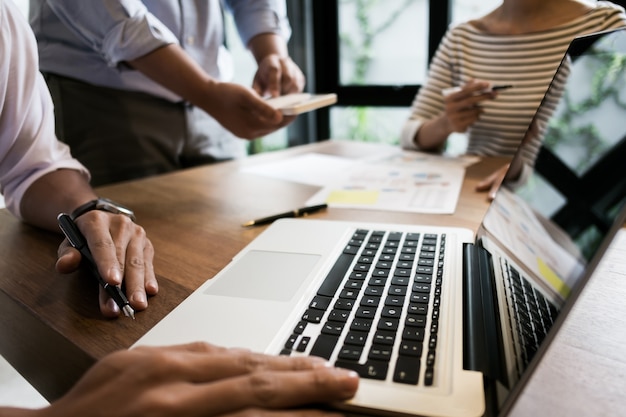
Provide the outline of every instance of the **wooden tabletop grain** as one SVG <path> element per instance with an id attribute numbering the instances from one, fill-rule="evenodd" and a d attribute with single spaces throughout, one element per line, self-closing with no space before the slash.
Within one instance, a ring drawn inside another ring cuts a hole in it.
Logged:
<path id="1" fill-rule="evenodd" d="M 18 221 L 5 210 L 0 211 L 0 353 L 48 399 L 53 401 L 67 391 L 94 361 L 115 350 L 127 348 L 205 281 L 214 276 L 230 259 L 266 227 L 242 228 L 241 223 L 247 220 L 300 207 L 317 191 L 318 187 L 242 172 L 242 167 L 279 161 L 294 155 L 311 152 L 355 158 L 376 155 L 384 146 L 357 142 L 325 141 L 247 158 L 99 188 L 99 194 L 132 207 L 155 247 L 156 254 L 154 265 L 160 287 L 159 295 L 149 299 L 149 309 L 138 313 L 135 321 L 124 318 L 108 321 L 99 314 L 97 299 L 98 286 L 83 270 L 66 276 L 53 271 L 61 235 L 39 230 Z M 312 216 L 316 218 L 360 220 L 376 222 L 430 224 L 465 227 L 476 230 L 488 206 L 485 194 L 474 192 L 477 182 L 507 161 L 501 158 L 485 158 L 468 168 L 456 212 L 452 215 L 439 215 L 367 210 L 329 209 Z M 542 397 L 541 386 L 534 392 L 532 382 L 528 388 L 529 406 L 513 410 L 525 416 L 526 411 L 561 403 L 560 397 L 551 402 Z M 582 347 L 566 338 L 563 351 L 569 357 L 581 353 L 595 355 L 592 347 Z M 574 330 L 574 339 L 585 337 L 594 325 L 588 323 Z M 597 389 L 597 380 L 575 386 L 583 392 Z M 596 311 L 583 315 L 587 322 L 601 319 Z M 622 317 L 612 319 L 622 326 L 622 342 L 626 333 Z M 626 366 L 622 355 L 620 376 L 625 380 Z"/>

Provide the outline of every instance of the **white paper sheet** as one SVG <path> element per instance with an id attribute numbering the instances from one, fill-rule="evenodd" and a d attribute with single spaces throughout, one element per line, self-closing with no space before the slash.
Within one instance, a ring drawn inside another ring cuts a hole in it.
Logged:
<path id="1" fill-rule="evenodd" d="M 305 154 L 279 161 L 242 168 L 242 172 L 324 187 L 306 202 L 307 206 L 326 203 L 333 207 L 448 214 L 454 213 L 462 185 L 466 167 L 478 161 L 478 157 L 472 156 L 450 157 L 418 152 L 406 151 L 391 147 L 389 151 L 372 157 L 353 159 L 315 153 Z"/>
<path id="2" fill-rule="evenodd" d="M 309 153 L 278 161 L 274 161 L 270 163 L 252 166 L 243 168 L 242 172 L 250 173 L 263 176 L 306 184 L 310 185 L 323 186 L 329 183 L 333 179 L 347 171 L 355 160 L 336 156 L 314 153 Z"/>
<path id="3" fill-rule="evenodd" d="M 438 164 L 430 162 L 406 162 L 400 163 L 379 162 L 371 161 L 354 163 L 345 174 L 326 186 L 306 202 L 307 206 L 326 202 L 331 207 L 335 207 L 446 214 L 454 213 L 460 192 L 465 172 L 464 167 L 456 164 Z"/>

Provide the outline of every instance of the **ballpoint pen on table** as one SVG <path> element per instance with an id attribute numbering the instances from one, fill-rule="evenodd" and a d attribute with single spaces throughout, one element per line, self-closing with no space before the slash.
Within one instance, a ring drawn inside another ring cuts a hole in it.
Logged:
<path id="1" fill-rule="evenodd" d="M 135 318 L 133 309 L 130 305 L 128 300 L 119 286 L 111 285 L 104 280 L 98 271 L 97 267 L 84 237 L 76 225 L 68 214 L 60 213 L 57 218 L 60 228 L 72 246 L 78 250 L 89 265 L 92 273 L 95 276 L 99 283 L 116 303 L 124 314 L 128 317 Z"/>
<path id="2" fill-rule="evenodd" d="M 323 203 L 325 204 L 316 205 L 297 209 L 267 217 L 249 221 L 241 225 L 244 227 L 267 224 L 279 219 L 286 218 L 306 216 L 307 215 L 318 211 L 327 208 L 327 204 Z"/>

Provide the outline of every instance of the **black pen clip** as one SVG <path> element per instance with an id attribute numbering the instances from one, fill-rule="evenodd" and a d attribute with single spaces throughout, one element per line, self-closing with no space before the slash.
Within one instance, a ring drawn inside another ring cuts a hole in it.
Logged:
<path id="1" fill-rule="evenodd" d="M 57 218 L 61 230 L 64 234 L 71 246 L 79 250 L 86 245 L 85 239 L 77 228 L 69 215 L 64 213 L 60 213 Z"/>
<path id="2" fill-rule="evenodd" d="M 87 243 L 84 237 L 74 222 L 69 215 L 65 213 L 62 213 L 58 215 L 57 219 L 61 230 L 67 239 L 71 246 L 80 251 L 82 256 L 84 256 L 87 260 L 93 264 L 94 261 L 89 250 L 87 248 Z"/>

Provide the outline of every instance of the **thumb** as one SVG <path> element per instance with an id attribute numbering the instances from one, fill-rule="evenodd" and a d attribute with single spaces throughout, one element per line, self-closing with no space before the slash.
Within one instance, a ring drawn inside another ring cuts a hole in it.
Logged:
<path id="1" fill-rule="evenodd" d="M 68 239 L 64 239 L 57 251 L 57 261 L 55 265 L 55 269 L 60 273 L 70 273 L 78 269 L 81 261 L 81 256 L 79 251 L 69 245 Z"/>

